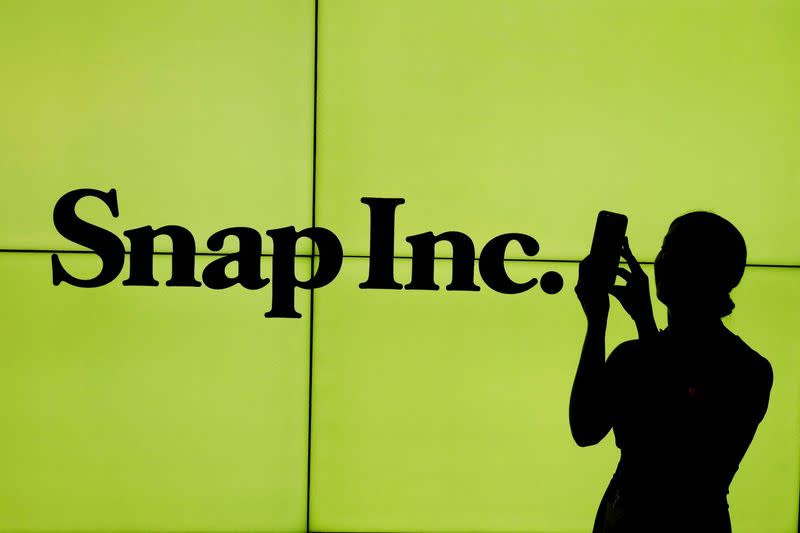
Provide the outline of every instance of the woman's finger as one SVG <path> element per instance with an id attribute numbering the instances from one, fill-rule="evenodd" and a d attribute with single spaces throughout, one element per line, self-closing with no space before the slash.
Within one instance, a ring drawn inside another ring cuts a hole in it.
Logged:
<path id="1" fill-rule="evenodd" d="M 608 292 L 617 299 L 621 304 L 623 301 L 626 287 L 618 285 L 614 285 L 610 287 Z"/>
<path id="2" fill-rule="evenodd" d="M 642 268 L 630 249 L 627 235 L 625 236 L 623 246 L 623 255 L 632 271 L 642 272 Z"/>
<path id="3" fill-rule="evenodd" d="M 625 280 L 629 282 L 630 281 L 632 277 L 632 273 L 628 271 L 621 267 L 617 267 L 617 275 L 621 277 Z"/>

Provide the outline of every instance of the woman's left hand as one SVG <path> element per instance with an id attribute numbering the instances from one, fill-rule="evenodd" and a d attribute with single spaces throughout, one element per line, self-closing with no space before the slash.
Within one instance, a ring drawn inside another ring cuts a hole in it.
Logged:
<path id="1" fill-rule="evenodd" d="M 627 281 L 626 285 L 613 285 L 608 292 L 615 297 L 639 327 L 649 327 L 655 324 L 649 286 L 649 279 L 630 250 L 627 237 L 625 237 L 621 255 L 626 261 L 631 271 L 619 267 L 617 271 L 618 275 Z"/>

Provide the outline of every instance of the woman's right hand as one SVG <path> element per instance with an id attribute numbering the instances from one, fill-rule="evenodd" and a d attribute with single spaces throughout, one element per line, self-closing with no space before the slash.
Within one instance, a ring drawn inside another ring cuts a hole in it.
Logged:
<path id="1" fill-rule="evenodd" d="M 610 307 L 608 290 L 597 280 L 597 269 L 594 263 L 594 259 L 590 254 L 583 259 L 579 264 L 579 273 L 578 280 L 575 290 L 584 312 L 589 323 L 606 323 Z"/>

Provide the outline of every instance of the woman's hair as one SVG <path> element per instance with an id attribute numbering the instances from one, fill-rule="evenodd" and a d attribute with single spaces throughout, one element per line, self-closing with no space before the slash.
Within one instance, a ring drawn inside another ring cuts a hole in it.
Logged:
<path id="1" fill-rule="evenodd" d="M 711 309 L 721 317 L 731 314 L 735 306 L 728 293 L 738 285 L 744 273 L 747 253 L 745 241 L 741 234 L 732 223 L 717 214 L 706 211 L 694 211 L 680 216 L 673 221 L 670 227 L 672 231 L 680 233 L 681 243 L 686 245 L 699 274 L 699 283 L 701 296 L 706 298 Z"/>

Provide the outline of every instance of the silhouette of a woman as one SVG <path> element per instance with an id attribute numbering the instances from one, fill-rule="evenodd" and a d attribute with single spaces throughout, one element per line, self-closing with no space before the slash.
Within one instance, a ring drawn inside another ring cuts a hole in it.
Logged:
<path id="1" fill-rule="evenodd" d="M 732 531 L 727 500 L 728 488 L 767 408 L 773 377 L 770 363 L 724 326 L 721 319 L 735 308 L 728 294 L 739 283 L 746 265 L 746 243 L 732 223 L 711 212 L 698 211 L 679 216 L 671 225 L 654 264 L 657 298 L 668 307 L 668 328 L 659 331 L 654 320 L 647 277 L 625 241 L 621 252 L 630 270 L 619 268 L 617 274 L 628 283 L 606 290 L 595 280 L 591 254 L 580 263 L 576 292 L 587 318 L 587 331 L 570 398 L 569 417 L 573 438 L 580 447 L 598 444 L 612 428 L 621 457 L 597 511 L 593 533 L 668 532 L 726 533 Z M 605 333 L 609 308 L 609 293 L 615 296 L 635 322 L 640 338 L 620 343 L 605 361 Z"/>

